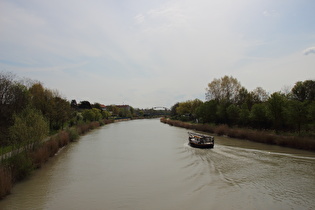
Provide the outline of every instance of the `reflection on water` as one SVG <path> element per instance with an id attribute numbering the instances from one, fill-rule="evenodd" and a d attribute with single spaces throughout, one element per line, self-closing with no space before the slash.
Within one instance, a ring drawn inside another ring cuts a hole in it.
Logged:
<path id="1" fill-rule="evenodd" d="M 105 126 L 81 138 L 79 142 L 73 144 L 63 150 L 42 169 L 37 171 L 27 180 L 16 185 L 10 196 L 0 202 L 0 209 L 311 209 L 315 204 L 315 154 L 308 152 L 255 143 L 243 140 L 238 140 L 221 137 L 216 137 L 214 149 L 201 149 L 191 148 L 188 144 L 187 130 L 166 125 L 155 120 L 139 120 L 117 123 Z"/>

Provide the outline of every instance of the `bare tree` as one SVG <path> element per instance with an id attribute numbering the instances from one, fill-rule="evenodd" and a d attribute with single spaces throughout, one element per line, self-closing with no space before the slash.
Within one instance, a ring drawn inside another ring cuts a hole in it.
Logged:
<path id="1" fill-rule="evenodd" d="M 239 81 L 235 78 L 231 76 L 225 76 L 219 79 L 215 79 L 210 83 L 208 84 L 208 88 L 206 88 L 206 100 L 208 101 L 212 100 L 225 101 L 229 102 L 234 103 L 236 102 L 238 97 L 239 91 L 242 87 Z"/>

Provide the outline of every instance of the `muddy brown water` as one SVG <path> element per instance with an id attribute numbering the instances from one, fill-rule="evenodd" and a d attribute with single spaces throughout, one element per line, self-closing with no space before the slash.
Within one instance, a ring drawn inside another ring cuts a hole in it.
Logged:
<path id="1" fill-rule="evenodd" d="M 160 123 L 158 119 L 138 120 L 109 124 L 81 137 L 79 141 L 63 149 L 40 170 L 36 170 L 28 179 L 15 185 L 10 195 L 0 202 L 0 209 L 6 210 L 19 209 L 121 209 L 170 209 L 174 210 L 207 209 L 313 209 L 315 205 L 315 153 L 291 149 L 222 137 L 215 137 L 215 147 L 211 149 L 201 149 L 191 148 L 187 143 L 188 139 L 187 130 Z"/>

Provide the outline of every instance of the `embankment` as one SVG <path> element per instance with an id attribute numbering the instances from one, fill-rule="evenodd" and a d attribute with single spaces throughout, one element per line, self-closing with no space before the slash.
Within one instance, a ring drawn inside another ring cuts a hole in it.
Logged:
<path id="1" fill-rule="evenodd" d="M 290 136 L 277 135 L 269 131 L 254 130 L 250 129 L 242 128 L 232 128 L 226 125 L 220 125 L 216 126 L 207 124 L 195 124 L 176 120 L 172 120 L 167 118 L 161 118 L 161 122 L 174 126 L 181 127 L 188 129 L 211 133 L 218 135 L 225 135 L 232 138 L 244 139 L 257 142 L 276 145 L 293 148 L 306 150 L 315 151 L 315 138 L 306 137 Z"/>

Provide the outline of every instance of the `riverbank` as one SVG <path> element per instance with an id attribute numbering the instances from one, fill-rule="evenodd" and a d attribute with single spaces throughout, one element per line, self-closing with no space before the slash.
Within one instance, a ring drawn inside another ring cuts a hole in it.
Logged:
<path id="1" fill-rule="evenodd" d="M 172 120 L 168 118 L 161 118 L 161 122 L 168 124 L 172 126 L 182 127 L 188 129 L 211 133 L 218 135 L 225 135 L 231 138 L 245 139 L 248 140 L 262 143 L 282 146 L 287 147 L 312 151 L 315 151 L 315 138 L 305 137 L 289 136 L 277 135 L 269 131 L 255 130 L 243 128 L 232 128 L 226 125 L 218 125 L 218 126 L 206 124 L 197 124 L 179 121 L 177 120 Z"/>
<path id="2" fill-rule="evenodd" d="M 52 157 L 62 148 L 70 143 L 78 140 L 79 136 L 83 135 L 92 130 L 101 126 L 114 122 L 114 120 L 103 120 L 99 122 L 92 122 L 78 125 L 61 131 L 55 135 L 51 136 L 38 147 L 31 151 L 24 151 L 20 153 L 12 155 L 1 162 L 0 169 L 0 200 L 9 194 L 10 194 L 12 188 L 15 183 L 24 179 L 35 169 L 41 168 L 43 164 L 44 164 Z"/>

